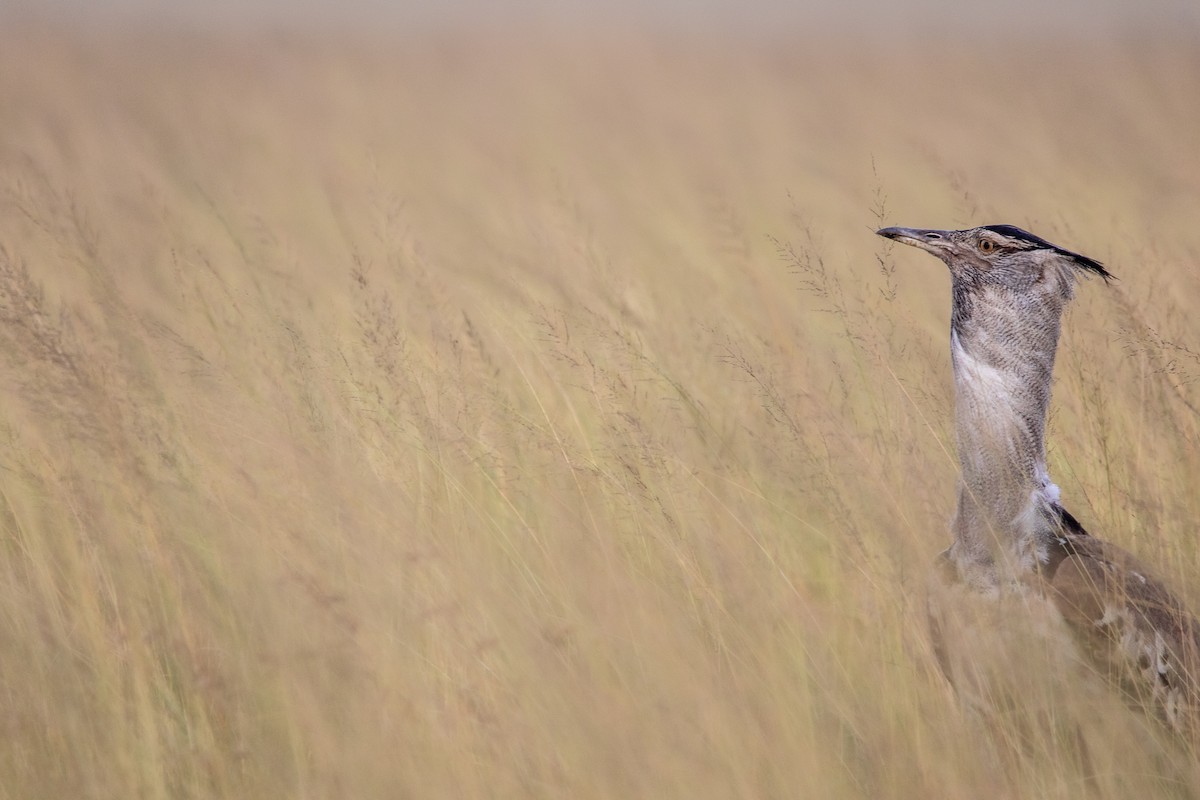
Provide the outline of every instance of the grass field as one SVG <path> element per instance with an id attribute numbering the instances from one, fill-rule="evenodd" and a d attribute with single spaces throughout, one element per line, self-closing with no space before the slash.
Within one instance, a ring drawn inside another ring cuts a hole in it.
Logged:
<path id="1" fill-rule="evenodd" d="M 936 261 L 873 236 L 880 224 L 943 227 L 1012 222 L 1105 262 L 1120 281 L 1083 284 L 1064 328 L 1050 428 L 1050 471 L 1083 524 L 1150 561 L 1200 609 L 1200 224 L 1200 46 L 1186 39 L 1069 44 L 982 37 L 969 45 L 821 39 L 771 44 L 717 37 L 551 32 L 374 37 L 65 34 L 33 26 L 0 35 L 0 798 L 722 798 L 1197 797 L 1197 760 L 1118 700 L 1080 688 L 1082 668 L 1049 675 L 1028 652 L 1012 654 L 1011 671 L 1045 702 L 1046 725 L 964 709 L 935 670 L 923 622 L 930 559 L 947 545 L 956 482 L 948 352 L 948 276 Z"/>

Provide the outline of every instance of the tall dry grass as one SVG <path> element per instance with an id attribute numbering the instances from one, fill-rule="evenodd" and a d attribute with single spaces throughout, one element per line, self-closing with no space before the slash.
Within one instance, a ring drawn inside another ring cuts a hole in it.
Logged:
<path id="1" fill-rule="evenodd" d="M 1044 716 L 980 715 L 960 705 L 933 667 L 922 616 L 929 560 L 947 544 L 955 481 L 947 343 L 948 279 L 938 264 L 873 237 L 879 223 L 945 226 L 1011 221 L 1107 262 L 1121 282 L 1082 285 L 1062 343 L 1051 425 L 1051 471 L 1083 523 L 1154 563 L 1198 609 L 1200 486 L 1198 333 L 1200 50 L 1194 44 L 971 42 L 983 49 L 809 40 L 783 47 L 696 37 L 451 35 L 390 41 L 99 34 L 86 38 L 32 28 L 6 30 L 0 50 L 0 699 L 0 797 L 605 797 L 1191 797 L 1200 792 L 1196 760 L 1141 717 L 1042 653 L 1020 653 L 1011 665 Z"/>

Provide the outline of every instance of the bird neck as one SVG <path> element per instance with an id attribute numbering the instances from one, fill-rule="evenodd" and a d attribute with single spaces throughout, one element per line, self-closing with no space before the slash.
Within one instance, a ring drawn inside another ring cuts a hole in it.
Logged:
<path id="1" fill-rule="evenodd" d="M 1051 483 L 1046 470 L 1044 436 L 1059 329 L 1060 309 L 1051 314 L 1031 314 L 1032 309 L 1000 304 L 988 309 L 977 304 L 969 318 L 956 318 L 950 339 L 956 398 L 955 413 L 958 453 L 962 471 L 954 530 L 956 540 L 951 552 L 957 562 L 993 565 L 1003 559 L 1019 572 L 1032 568 L 1041 557 L 1051 535 L 1047 509 L 1057 501 L 1058 489 Z"/>
<path id="2" fill-rule="evenodd" d="M 1056 347 L 1023 348 L 1009 340 L 996 340 L 985 335 L 965 336 L 955 330 L 951 337 L 952 361 L 955 380 L 955 418 L 959 458 L 964 482 L 990 487 L 993 495 L 1002 488 L 1027 489 L 1044 469 L 1045 461 L 1044 433 L 1051 392 L 1051 379 Z"/>

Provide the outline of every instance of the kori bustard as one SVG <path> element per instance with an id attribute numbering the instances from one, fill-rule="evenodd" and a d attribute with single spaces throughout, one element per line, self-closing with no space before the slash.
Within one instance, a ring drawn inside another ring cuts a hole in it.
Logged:
<path id="1" fill-rule="evenodd" d="M 1175 730 L 1194 737 L 1200 688 L 1200 626 L 1174 595 L 1126 551 L 1091 536 L 1065 508 L 1046 468 L 1044 434 L 1061 319 L 1079 276 L 1112 277 L 1102 264 L 1011 225 L 991 225 L 965 230 L 931 230 L 891 227 L 876 231 L 880 236 L 924 250 L 946 263 L 952 278 L 950 341 L 955 391 L 955 425 L 961 472 L 951 546 L 938 557 L 943 577 L 978 594 L 996 598 L 1026 592 L 1049 600 L 1097 667 L 1147 704 Z M 945 674 L 954 681 L 935 614 L 931 614 L 935 648 Z"/>

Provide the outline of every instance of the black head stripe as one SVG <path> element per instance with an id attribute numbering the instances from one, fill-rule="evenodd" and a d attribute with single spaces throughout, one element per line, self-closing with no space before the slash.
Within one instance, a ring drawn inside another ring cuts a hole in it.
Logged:
<path id="1" fill-rule="evenodd" d="M 1038 248 L 1051 249 L 1059 249 L 1055 245 L 1025 230 L 1012 225 L 1008 225 L 1001 224 L 983 226 L 984 229 L 997 233 L 1009 238 L 1025 242 Z"/>
<path id="2" fill-rule="evenodd" d="M 1073 260 L 1079 267 L 1102 277 L 1107 281 L 1112 277 L 1102 263 L 1094 259 L 1065 249 L 1045 240 L 1038 236 L 1016 226 L 1000 224 L 983 226 L 983 229 L 991 231 L 1009 238 L 1028 243 L 1031 249 L 1048 249 Z"/>

